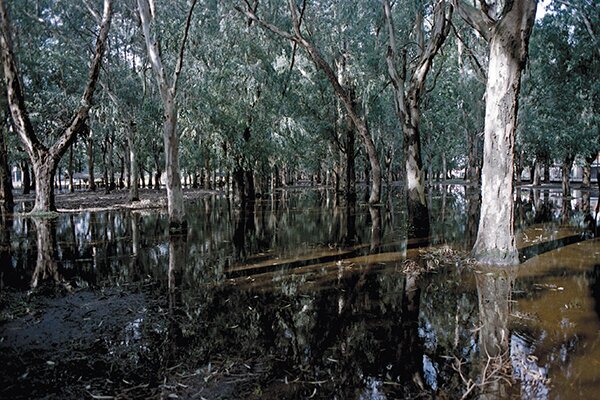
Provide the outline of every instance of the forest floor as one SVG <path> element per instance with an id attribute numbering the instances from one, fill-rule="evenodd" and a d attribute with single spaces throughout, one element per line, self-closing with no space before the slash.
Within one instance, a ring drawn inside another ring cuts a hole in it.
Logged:
<path id="1" fill-rule="evenodd" d="M 83 190 L 77 190 L 73 193 L 65 192 L 55 192 L 55 202 L 59 211 L 75 211 L 82 210 L 97 211 L 109 209 L 155 209 L 167 207 L 166 189 L 155 190 L 151 189 L 139 189 L 140 201 L 130 202 L 129 189 L 116 189 L 107 194 L 102 188 L 95 191 Z M 192 202 L 207 195 L 223 193 L 223 190 L 212 190 L 193 188 L 184 188 L 183 192 L 185 202 Z M 531 182 L 524 181 L 517 187 L 553 190 L 561 190 L 561 182 L 553 182 L 539 186 L 532 185 Z M 32 205 L 35 200 L 35 192 L 25 195 L 19 190 L 14 190 L 14 198 L 16 203 L 23 203 Z M 571 183 L 571 189 L 591 191 L 592 195 L 598 194 L 599 186 L 594 182 L 590 189 L 584 189 L 578 181 Z M 450 179 L 446 181 L 433 182 L 436 185 L 470 185 L 461 179 Z M 308 185 L 287 186 L 288 189 L 315 187 Z M 400 182 L 393 182 L 393 188 L 400 188 Z"/>
<path id="2" fill-rule="evenodd" d="M 55 194 L 55 203 L 58 210 L 64 212 L 85 210 L 88 211 L 98 211 L 110 209 L 155 209 L 167 207 L 167 196 L 166 189 L 157 190 L 149 189 L 140 189 L 139 192 L 140 201 L 131 202 L 130 197 L 129 190 L 125 189 L 117 190 L 107 193 L 102 189 L 96 191 L 82 190 L 78 190 L 73 193 L 64 192 Z M 220 193 L 219 191 L 202 189 L 184 189 L 184 201 L 188 202 L 192 202 L 202 197 L 213 194 Z M 20 193 L 15 193 L 15 203 L 23 203 L 27 209 L 31 208 L 35 199 L 35 193 L 24 195 Z"/>

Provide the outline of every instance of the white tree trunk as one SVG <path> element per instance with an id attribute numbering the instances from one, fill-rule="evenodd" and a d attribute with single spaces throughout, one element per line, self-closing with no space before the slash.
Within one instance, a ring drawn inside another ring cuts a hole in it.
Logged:
<path id="1" fill-rule="evenodd" d="M 55 210 L 54 201 L 53 180 L 57 165 L 64 154 L 74 141 L 77 135 L 81 133 L 86 129 L 85 122 L 91 107 L 92 99 L 99 76 L 101 63 L 107 39 L 112 13 L 111 0 L 104 0 L 104 7 L 95 49 L 89 68 L 86 86 L 83 93 L 80 106 L 55 143 L 49 148 L 42 144 L 36 135 L 25 105 L 25 99 L 18 70 L 10 42 L 11 32 L 6 9 L 2 0 L 0 0 L 0 45 L 4 75 L 7 88 L 7 96 L 11 115 L 15 129 L 22 142 L 35 170 L 36 188 L 36 202 L 32 212 L 46 212 Z"/>
<path id="2" fill-rule="evenodd" d="M 185 213 L 181 183 L 179 165 L 179 137 L 176 131 L 177 117 L 177 110 L 174 102 L 172 99 L 164 104 L 165 110 L 165 119 L 163 127 L 163 134 L 165 154 L 166 183 L 169 221 L 170 227 L 176 230 L 185 225 Z"/>
<path id="3" fill-rule="evenodd" d="M 165 71 L 160 54 L 159 43 L 152 33 L 151 25 L 154 16 L 151 12 L 150 5 L 147 0 L 137 0 L 138 8 L 148 54 L 160 92 L 163 104 L 164 112 L 163 135 L 164 142 L 167 197 L 170 232 L 174 232 L 186 229 L 185 213 L 179 167 L 179 137 L 176 130 L 177 118 L 177 108 L 176 103 L 177 83 L 182 69 L 184 50 L 190 26 L 192 13 L 197 0 L 192 1 L 187 17 L 173 78 L 170 83 Z"/>
<path id="4" fill-rule="evenodd" d="M 484 149 L 482 173 L 482 204 L 477 239 L 472 251 L 475 258 L 483 264 L 502 265 L 511 265 L 519 262 L 514 229 L 514 204 L 513 200 L 514 148 L 517 118 L 517 106 L 522 68 L 527 58 L 529 38 L 531 34 L 537 4 L 536 0 L 523 0 L 513 3 L 511 8 L 499 14 L 500 3 L 487 4 L 486 11 L 491 12 L 491 16 L 459 0 L 454 2 L 464 20 L 478 30 L 481 35 L 489 41 L 489 63 L 486 90 L 486 105 L 484 135 Z"/>
<path id="5" fill-rule="evenodd" d="M 135 145 L 135 133 L 134 135 L 135 124 L 131 123 L 128 131 L 127 136 L 129 151 L 130 175 L 130 201 L 139 201 L 139 172 L 137 160 L 137 153 Z"/>
<path id="6" fill-rule="evenodd" d="M 517 98 L 519 89 L 521 69 L 518 61 L 504 47 L 500 36 L 494 36 L 490 43 L 490 52 L 488 78 L 486 89 L 486 106 L 484 136 L 484 149 L 482 173 L 482 206 L 477 240 L 473 249 L 473 254 L 480 262 L 488 264 L 518 264 L 518 258 L 514 230 L 513 176 L 514 170 L 514 143 L 516 126 Z"/>

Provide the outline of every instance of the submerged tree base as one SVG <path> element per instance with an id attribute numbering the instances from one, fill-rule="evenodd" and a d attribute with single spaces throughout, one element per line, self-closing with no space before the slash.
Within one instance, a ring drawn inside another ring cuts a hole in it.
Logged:
<path id="1" fill-rule="evenodd" d="M 489 266 L 497 266 L 501 267 L 510 266 L 516 265 L 520 263 L 518 252 L 517 250 L 513 251 L 489 250 L 478 250 L 476 246 L 473 250 L 472 255 L 477 261 L 478 263 Z"/>
<path id="2" fill-rule="evenodd" d="M 33 209 L 28 215 L 35 218 L 46 219 L 51 219 L 58 218 L 59 216 L 59 212 L 57 211 L 45 211 L 37 210 Z"/>
<path id="3" fill-rule="evenodd" d="M 169 235 L 172 236 L 184 236 L 186 235 L 188 226 L 187 221 L 176 222 L 174 221 L 170 221 L 169 224 Z"/>

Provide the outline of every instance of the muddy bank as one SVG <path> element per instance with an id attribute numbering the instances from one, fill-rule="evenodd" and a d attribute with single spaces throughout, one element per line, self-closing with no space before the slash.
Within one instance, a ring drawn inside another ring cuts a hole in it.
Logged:
<path id="1" fill-rule="evenodd" d="M 152 370 L 142 361 L 151 352 L 141 340 L 140 323 L 144 318 L 149 306 L 145 295 L 140 292 L 128 292 L 115 288 L 103 290 L 84 290 L 71 293 L 50 288 L 42 288 L 26 293 L 3 291 L 1 309 L 2 325 L 0 347 L 3 369 L 0 380 L 0 398 L 86 398 L 108 392 L 113 393 L 125 392 L 133 386 L 127 382 L 152 382 Z M 153 393 L 146 391 L 139 393 L 140 398 Z"/>
<path id="2" fill-rule="evenodd" d="M 55 203 L 59 211 L 73 211 L 84 210 L 95 211 L 115 209 L 158 209 L 167 207 L 166 190 L 140 189 L 139 194 L 140 200 L 135 202 L 130 202 L 129 190 L 115 190 L 108 194 L 100 190 L 94 192 L 88 191 L 77 191 L 73 193 L 56 193 L 55 198 Z M 218 191 L 200 189 L 183 189 L 185 203 L 191 203 L 200 198 L 213 194 L 222 193 Z M 20 194 L 15 194 L 16 210 L 25 211 L 32 208 L 35 198 L 35 193 L 26 195 Z"/>

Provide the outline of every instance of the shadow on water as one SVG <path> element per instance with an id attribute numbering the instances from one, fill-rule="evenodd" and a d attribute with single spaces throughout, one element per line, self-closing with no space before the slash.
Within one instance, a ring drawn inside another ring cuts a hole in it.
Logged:
<path id="1" fill-rule="evenodd" d="M 476 238 L 479 203 L 478 191 L 459 186 L 446 186 L 430 195 L 431 236 L 424 241 L 409 239 L 405 212 L 393 195 L 385 206 L 372 207 L 362 204 L 336 205 L 327 191 L 285 191 L 239 208 L 219 196 L 200 199 L 188 210 L 189 232 L 183 236 L 167 236 L 166 216 L 156 211 L 111 211 L 62 214 L 56 220 L 16 216 L 2 221 L 0 241 L 0 364 L 5 366 L 0 382 L 0 398 L 77 398 L 111 396 L 126 398 L 275 398 L 353 398 L 368 399 L 478 396 L 484 398 L 585 398 L 598 389 L 600 377 L 585 366 L 598 361 L 600 243 L 590 235 L 589 214 L 597 198 L 576 198 L 566 203 L 552 192 L 522 191 L 515 216 L 523 265 L 508 272 L 471 269 L 461 263 L 446 247 L 468 251 Z M 407 267 L 425 263 L 424 242 L 439 250 L 439 268 L 434 274 Z M 577 373 L 578 391 L 569 390 L 569 376 Z"/>

